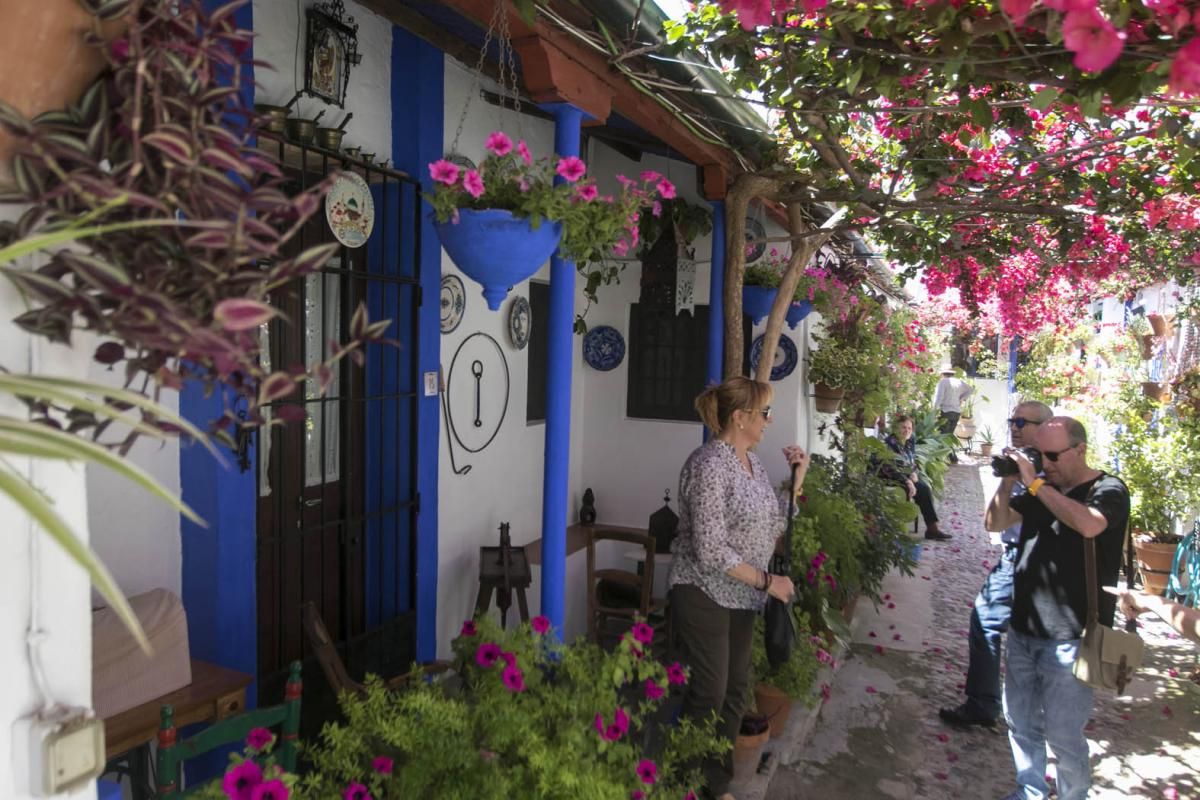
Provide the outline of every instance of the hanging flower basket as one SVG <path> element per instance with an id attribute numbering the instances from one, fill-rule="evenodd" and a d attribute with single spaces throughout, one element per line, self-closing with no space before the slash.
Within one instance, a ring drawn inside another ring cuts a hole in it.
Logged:
<path id="1" fill-rule="evenodd" d="M 795 329 L 799 323 L 805 319 L 810 313 L 812 309 L 812 303 L 806 300 L 802 301 L 794 301 L 789 308 L 786 317 L 786 321 L 790 329 Z"/>
<path id="2" fill-rule="evenodd" d="M 843 398 L 845 393 L 845 389 L 841 387 L 831 387 L 817 382 L 814 386 L 814 402 L 816 410 L 823 413 L 833 413 L 837 411 Z"/>
<path id="3" fill-rule="evenodd" d="M 778 287 L 750 286 L 743 286 L 743 312 L 750 317 L 753 324 L 758 325 L 767 317 L 774 303 L 778 291 Z"/>
<path id="4" fill-rule="evenodd" d="M 450 257 L 460 270 L 483 287 L 483 294 L 490 310 L 498 310 L 511 287 L 531 277 L 554 252 L 562 235 L 562 224 L 545 220 L 535 231 L 528 219 L 515 217 L 511 211 L 458 209 L 458 222 L 435 223 L 439 239 Z"/>

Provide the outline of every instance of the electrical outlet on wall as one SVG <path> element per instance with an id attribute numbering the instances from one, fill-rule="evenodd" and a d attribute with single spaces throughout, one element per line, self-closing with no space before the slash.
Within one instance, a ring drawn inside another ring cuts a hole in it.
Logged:
<path id="1" fill-rule="evenodd" d="M 18 788 L 35 797 L 48 797 L 74 790 L 97 778 L 103 772 L 105 747 L 103 723 L 91 709 L 58 707 L 16 721 L 13 732 L 14 764 L 17 768 Z"/>
<path id="2" fill-rule="evenodd" d="M 435 371 L 424 372 L 424 396 L 429 397 L 437 395 L 439 387 L 438 382 L 438 373 Z"/>

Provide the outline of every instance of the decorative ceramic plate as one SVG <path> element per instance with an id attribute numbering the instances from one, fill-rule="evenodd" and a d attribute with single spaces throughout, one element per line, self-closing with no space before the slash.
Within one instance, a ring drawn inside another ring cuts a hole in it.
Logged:
<path id="1" fill-rule="evenodd" d="M 747 217 L 745 225 L 745 237 L 747 242 L 745 264 L 751 264 L 757 262 L 766 251 L 766 244 L 765 239 L 766 233 L 762 224 L 753 218 Z M 759 240 L 754 244 L 749 244 L 753 240 Z"/>
<path id="2" fill-rule="evenodd" d="M 515 296 L 510 306 L 509 323 L 509 329 L 510 339 L 514 347 L 518 350 L 524 349 L 529 340 L 531 329 L 531 308 L 528 300 L 522 296 Z"/>
<path id="3" fill-rule="evenodd" d="M 601 325 L 591 328 L 585 336 L 582 343 L 584 359 L 587 364 L 598 371 L 608 371 L 617 367 L 623 360 L 625 353 L 625 342 L 620 332 L 610 326 Z"/>
<path id="4" fill-rule="evenodd" d="M 336 239 L 347 247 L 356 248 L 365 244 L 372 231 L 375 217 L 373 199 L 366 181 L 357 173 L 346 171 L 341 173 L 326 196 L 325 207 L 327 221 Z"/>
<path id="5" fill-rule="evenodd" d="M 798 363 L 798 352 L 796 346 L 786 334 L 781 334 L 772 364 L 770 379 L 775 382 L 790 375 L 795 369 Z M 765 334 L 757 336 L 751 346 L 750 357 L 752 369 L 757 370 L 762 354 Z"/>
<path id="6" fill-rule="evenodd" d="M 441 280 L 440 289 L 440 325 L 441 333 L 446 334 L 452 332 L 461 324 L 465 311 L 465 289 L 461 278 L 453 274 L 444 274 Z"/>

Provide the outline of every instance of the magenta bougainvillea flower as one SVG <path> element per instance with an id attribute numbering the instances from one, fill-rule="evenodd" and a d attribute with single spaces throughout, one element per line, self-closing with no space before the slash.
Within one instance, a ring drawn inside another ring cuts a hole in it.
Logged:
<path id="1" fill-rule="evenodd" d="M 651 785 L 657 782 L 657 768 L 654 762 L 648 759 L 643 759 L 638 764 L 636 770 L 638 776 L 644 784 Z"/>
<path id="2" fill-rule="evenodd" d="M 262 783 L 262 772 L 260 767 L 252 761 L 245 761 L 227 772 L 223 777 L 222 788 L 224 792 L 230 800 L 251 800 L 251 794 L 253 789 Z"/>
<path id="3" fill-rule="evenodd" d="M 502 671 L 502 680 L 504 684 L 511 692 L 518 693 L 525 691 L 526 688 L 522 671 L 514 665 L 511 664 Z"/>
<path id="4" fill-rule="evenodd" d="M 687 675 L 683 666 L 679 662 L 675 662 L 667 668 L 667 674 L 669 683 L 673 685 L 684 685 L 687 681 Z"/>
<path id="5" fill-rule="evenodd" d="M 489 642 L 480 645 L 477 649 L 475 658 L 478 665 L 485 668 L 491 668 L 501 656 L 501 649 L 497 644 Z"/>
<path id="6" fill-rule="evenodd" d="M 568 156 L 559 160 L 555 172 L 569 182 L 577 182 L 586 172 L 586 164 L 579 158 L 575 156 Z"/>
<path id="7" fill-rule="evenodd" d="M 274 740 L 274 736 L 268 728 L 262 727 L 255 727 L 249 732 L 246 739 L 246 745 L 250 748 L 259 751 L 269 746 Z"/>
<path id="8" fill-rule="evenodd" d="M 512 140 L 505 134 L 499 131 L 493 131 L 487 138 L 485 144 L 486 149 L 498 156 L 504 156 L 511 152 L 513 148 Z"/>
<path id="9" fill-rule="evenodd" d="M 463 179 L 463 187 L 472 197 L 477 199 L 482 196 L 485 190 L 484 183 L 478 171 L 474 170 L 467 170 Z"/>
<path id="10" fill-rule="evenodd" d="M 1171 65 L 1168 82 L 1169 92 L 1174 95 L 1187 96 L 1193 96 L 1200 95 L 1200 37 L 1196 37 L 1179 49 Z"/>
<path id="11" fill-rule="evenodd" d="M 394 759 L 384 756 L 377 756 L 372 761 L 372 767 L 373 771 L 379 774 L 387 775 L 392 773 L 394 769 Z"/>
<path id="12" fill-rule="evenodd" d="M 653 679 L 646 679 L 644 685 L 644 692 L 646 699 L 653 700 L 658 700 L 665 694 L 665 688 Z"/>
<path id="13" fill-rule="evenodd" d="M 1074 61 L 1075 66 L 1084 71 L 1099 72 L 1111 65 L 1120 55 L 1124 47 L 1126 36 L 1125 31 L 1118 31 L 1109 20 L 1093 7 L 1086 10 L 1072 11 L 1068 12 L 1063 20 L 1062 30 L 1064 46 L 1075 54 Z"/>
<path id="14" fill-rule="evenodd" d="M 530 623 L 533 630 L 539 634 L 545 634 L 550 630 L 551 626 L 550 620 L 547 617 L 540 615 L 533 617 Z"/>
<path id="15" fill-rule="evenodd" d="M 452 186 L 457 183 L 460 173 L 460 168 L 455 164 L 449 161 L 443 159 L 430 163 L 429 168 L 430 174 L 432 179 L 437 182 Z"/>
<path id="16" fill-rule="evenodd" d="M 474 637 L 477 633 L 477 628 L 476 623 L 472 620 L 465 620 L 460 631 L 460 636 L 465 637 Z"/>
<path id="17" fill-rule="evenodd" d="M 644 644 L 649 644 L 652 642 L 654 633 L 653 628 L 648 624 L 644 622 L 639 622 L 634 625 L 632 629 L 633 638 L 637 641 Z"/>
<path id="18" fill-rule="evenodd" d="M 359 782 L 353 782 L 348 785 L 343 794 L 343 800 L 373 800 L 367 787 Z"/>

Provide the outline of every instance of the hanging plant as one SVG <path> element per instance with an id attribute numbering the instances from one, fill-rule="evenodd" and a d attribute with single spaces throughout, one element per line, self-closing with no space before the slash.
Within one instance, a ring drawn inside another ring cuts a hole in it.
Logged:
<path id="1" fill-rule="evenodd" d="M 361 364 L 363 343 L 379 340 L 390 323 L 369 323 L 363 305 L 353 316 L 350 341 L 333 346 L 321 364 L 290 364 L 269 375 L 260 365 L 258 328 L 279 314 L 269 303 L 269 292 L 324 266 L 338 245 L 329 243 L 298 252 L 292 242 L 319 207 L 330 180 L 291 196 L 277 160 L 253 145 L 259 122 L 244 92 L 253 31 L 237 28 L 233 14 L 243 0 L 207 12 L 201 0 L 180 0 L 172 3 L 130 2 L 123 36 L 104 47 L 107 69 L 73 106 L 30 120 L 0 101 L 0 125 L 15 138 L 12 168 L 15 184 L 0 200 L 29 206 L 18 222 L 0 224 L 0 247 L 34 235 L 62 230 L 82 217 L 99 226 L 116 225 L 70 249 L 58 249 L 37 269 L 6 268 L 3 273 L 24 293 L 30 308 L 14 321 L 30 333 L 69 345 L 74 329 L 90 330 L 106 340 L 95 351 L 96 362 L 124 367 L 126 387 L 152 396 L 194 380 L 225 397 L 226 412 L 212 424 L 214 435 L 232 447 L 234 431 L 263 424 L 262 405 L 291 398 L 300 382 L 310 379 L 324 391 L 333 377 L 332 364 L 349 355 Z M 71 430 L 100 434 L 104 426 L 91 411 L 66 408 L 71 414 Z M 304 418 L 302 406 L 277 407 L 274 422 Z M 36 417 L 54 425 L 51 403 L 31 402 Z"/>
<path id="2" fill-rule="evenodd" d="M 426 197 L 432 206 L 441 243 L 462 271 L 483 285 L 490 309 L 497 310 L 509 287 L 533 275 L 557 248 L 561 257 L 573 261 L 586 277 L 586 266 L 610 255 L 625 256 L 638 245 L 641 208 L 649 205 L 653 214 L 661 213 L 660 199 L 674 198 L 675 186 L 657 172 L 645 171 L 637 181 L 618 175 L 621 187 L 617 195 L 601 195 L 581 158 L 572 156 L 534 160 L 523 139 L 514 144 L 508 135 L 498 131 L 489 134 L 486 145 L 489 154 L 478 169 L 463 169 L 445 158 L 428 165 L 434 188 Z"/>

